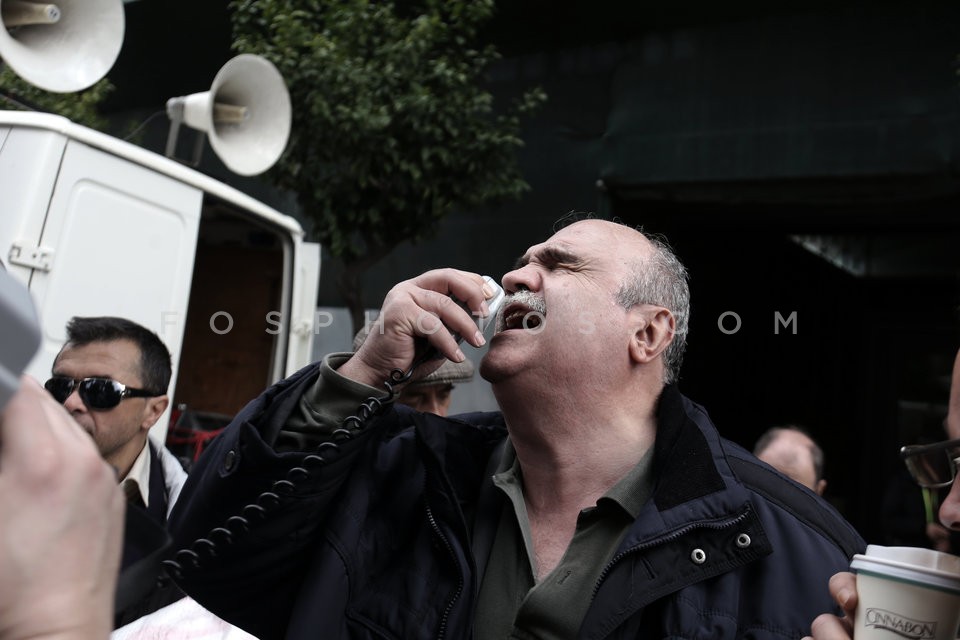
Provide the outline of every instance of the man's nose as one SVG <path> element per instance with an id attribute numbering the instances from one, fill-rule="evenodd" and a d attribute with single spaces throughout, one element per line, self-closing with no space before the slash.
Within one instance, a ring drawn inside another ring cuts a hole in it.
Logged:
<path id="1" fill-rule="evenodd" d="M 939 510 L 939 515 L 941 523 L 950 529 L 960 531 L 960 482 L 955 479 L 948 494 L 944 499 Z"/>
<path id="2" fill-rule="evenodd" d="M 64 401 L 63 405 L 67 410 L 68 412 L 81 411 L 85 411 L 86 407 L 79 394 L 79 387 L 75 387 Z"/>
<path id="3" fill-rule="evenodd" d="M 506 292 L 511 294 L 521 290 L 539 291 L 540 287 L 540 273 L 534 265 L 528 264 L 521 268 L 512 270 L 503 276 L 503 285 Z"/>

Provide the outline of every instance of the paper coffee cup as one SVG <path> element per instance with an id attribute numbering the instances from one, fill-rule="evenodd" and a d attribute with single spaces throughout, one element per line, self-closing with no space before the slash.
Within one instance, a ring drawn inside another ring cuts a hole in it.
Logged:
<path id="1" fill-rule="evenodd" d="M 960 622 L 960 557 L 924 548 L 867 545 L 866 554 L 855 554 L 850 568 L 857 573 L 857 588 L 859 600 L 854 623 L 854 639 L 859 640 L 955 640 Z"/>

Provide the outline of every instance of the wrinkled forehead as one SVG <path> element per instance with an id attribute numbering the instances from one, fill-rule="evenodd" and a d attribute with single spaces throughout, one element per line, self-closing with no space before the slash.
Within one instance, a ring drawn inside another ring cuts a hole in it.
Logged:
<path id="1" fill-rule="evenodd" d="M 644 235 L 635 229 L 619 224 L 601 220 L 585 220 L 574 223 L 559 230 L 543 243 L 533 245 L 526 251 L 525 258 L 547 251 L 567 253 L 573 256 L 591 257 L 596 256 L 603 256 L 631 261 L 648 256 L 653 250 L 653 245 Z"/>

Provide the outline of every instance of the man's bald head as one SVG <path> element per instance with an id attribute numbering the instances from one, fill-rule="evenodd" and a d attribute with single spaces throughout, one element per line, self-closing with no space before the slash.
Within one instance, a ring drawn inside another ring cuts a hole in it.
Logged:
<path id="1" fill-rule="evenodd" d="M 824 459 L 822 451 L 816 443 L 803 429 L 793 426 L 771 428 L 759 438 L 754 448 L 754 455 L 792 479 L 822 495 L 827 483 L 823 478 L 823 469 Z"/>

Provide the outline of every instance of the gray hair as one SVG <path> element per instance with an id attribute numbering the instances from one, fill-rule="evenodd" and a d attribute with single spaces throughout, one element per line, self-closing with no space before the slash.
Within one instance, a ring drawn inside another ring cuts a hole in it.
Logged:
<path id="1" fill-rule="evenodd" d="M 673 340 L 664 352 L 664 384 L 669 384 L 677 381 L 685 349 L 689 326 L 690 304 L 689 277 L 686 269 L 662 235 L 644 233 L 643 228 L 629 225 L 618 218 L 607 219 L 607 221 L 633 229 L 647 239 L 653 246 L 653 254 L 650 258 L 638 261 L 633 269 L 633 278 L 622 284 L 616 295 L 617 303 L 628 309 L 638 304 L 651 304 L 667 308 L 675 318 L 675 330 Z M 554 232 L 579 221 L 595 219 L 604 220 L 591 212 L 579 211 L 570 211 L 554 223 Z"/>
<path id="2" fill-rule="evenodd" d="M 685 349 L 689 325 L 690 303 L 690 295 L 687 270 L 663 238 L 647 234 L 638 229 L 652 244 L 654 248 L 652 256 L 637 263 L 632 278 L 622 285 L 616 296 L 617 303 L 628 309 L 638 304 L 651 304 L 667 308 L 675 319 L 675 333 L 672 341 L 664 352 L 664 383 L 669 384 L 677 381 Z"/>

